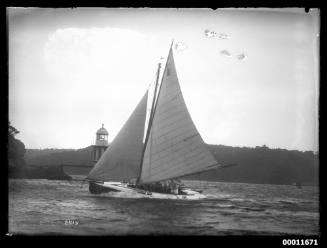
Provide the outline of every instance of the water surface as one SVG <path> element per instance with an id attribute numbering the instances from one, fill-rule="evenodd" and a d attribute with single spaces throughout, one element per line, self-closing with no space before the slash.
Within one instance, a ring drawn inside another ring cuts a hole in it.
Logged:
<path id="1" fill-rule="evenodd" d="M 203 200 L 190 201 L 182 200 L 145 199 L 114 194 L 93 195 L 88 192 L 88 185 L 76 180 L 68 181 L 62 181 L 39 179 L 9 179 L 9 231 L 14 234 L 99 235 L 158 235 L 162 234 L 177 235 L 278 235 L 285 234 L 319 235 L 319 206 L 318 187 L 305 186 L 300 189 L 293 186 L 272 185 L 194 181 L 183 181 L 187 186 L 201 190 L 210 198 Z"/>

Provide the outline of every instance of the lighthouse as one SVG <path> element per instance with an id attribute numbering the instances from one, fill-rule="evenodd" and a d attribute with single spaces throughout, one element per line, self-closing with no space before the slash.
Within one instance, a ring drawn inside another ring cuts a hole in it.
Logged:
<path id="1" fill-rule="evenodd" d="M 93 147 L 92 158 L 94 162 L 97 162 L 105 151 L 108 146 L 108 133 L 106 129 L 105 130 L 104 125 L 103 123 L 101 128 L 97 130 L 96 134 L 96 138 L 95 145 L 93 145 Z"/>

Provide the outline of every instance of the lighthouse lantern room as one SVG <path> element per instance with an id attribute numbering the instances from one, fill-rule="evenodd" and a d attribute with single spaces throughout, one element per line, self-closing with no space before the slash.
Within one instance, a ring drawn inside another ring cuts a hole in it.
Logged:
<path id="1" fill-rule="evenodd" d="M 96 139 L 95 144 L 93 147 L 92 157 L 94 162 L 97 162 L 105 151 L 108 146 L 108 133 L 106 129 L 105 130 L 104 125 L 103 123 L 101 128 L 97 130 L 96 135 Z"/>

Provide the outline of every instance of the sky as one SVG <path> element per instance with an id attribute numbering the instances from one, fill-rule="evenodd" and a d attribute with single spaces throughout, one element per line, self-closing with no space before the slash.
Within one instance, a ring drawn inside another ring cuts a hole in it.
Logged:
<path id="1" fill-rule="evenodd" d="M 109 143 L 115 137 L 146 91 L 155 81 L 158 62 L 165 63 L 172 40 L 174 40 L 173 52 L 177 73 L 185 101 L 196 127 L 206 143 L 243 147 L 267 146 L 273 148 L 307 151 L 318 151 L 319 50 L 319 11 L 312 8 L 308 14 L 302 9 L 208 9 L 76 8 L 72 9 L 30 8 L 7 8 L 9 56 L 9 122 L 21 132 L 16 136 L 25 143 L 26 148 L 82 148 L 95 143 L 95 133 L 102 123 L 109 133 Z"/>

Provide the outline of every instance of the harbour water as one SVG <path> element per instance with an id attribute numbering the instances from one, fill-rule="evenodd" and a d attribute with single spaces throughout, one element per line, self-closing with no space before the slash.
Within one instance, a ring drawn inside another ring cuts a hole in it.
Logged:
<path id="1" fill-rule="evenodd" d="M 286 234 L 307 235 L 319 235 L 319 187 L 304 186 L 300 188 L 293 186 L 195 181 L 183 181 L 186 186 L 202 190 L 204 194 L 208 195 L 208 199 L 202 200 L 165 200 L 140 198 L 112 193 L 100 195 L 93 195 L 88 192 L 88 184 L 76 179 L 69 181 L 62 181 L 39 179 L 9 179 L 9 232 L 14 235 L 19 234 L 32 235 L 36 234 L 57 235 L 282 235 Z"/>

